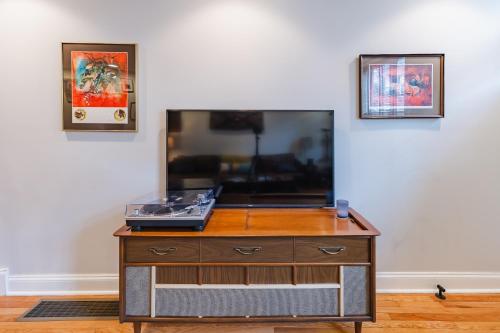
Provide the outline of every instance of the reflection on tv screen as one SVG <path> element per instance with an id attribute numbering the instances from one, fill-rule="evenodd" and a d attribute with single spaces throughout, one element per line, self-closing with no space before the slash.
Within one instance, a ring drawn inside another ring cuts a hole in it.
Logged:
<path id="1" fill-rule="evenodd" d="M 333 111 L 174 111 L 168 111 L 167 122 L 167 182 L 168 190 L 215 188 L 218 192 L 217 204 L 242 206 L 255 205 L 333 205 L 333 164 L 332 151 Z"/>

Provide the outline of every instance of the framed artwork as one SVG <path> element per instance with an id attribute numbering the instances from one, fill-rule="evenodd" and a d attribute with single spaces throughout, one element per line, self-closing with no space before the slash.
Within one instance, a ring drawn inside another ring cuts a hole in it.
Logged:
<path id="1" fill-rule="evenodd" d="M 444 118 L 444 54 L 380 54 L 378 55 L 359 55 L 359 82 L 360 86 L 359 117 L 365 119 L 410 118 Z"/>
<path id="2" fill-rule="evenodd" d="M 74 131 L 136 131 L 136 95 L 135 91 L 136 67 L 136 44 L 102 44 L 80 43 L 62 43 L 63 95 L 63 130 Z"/>

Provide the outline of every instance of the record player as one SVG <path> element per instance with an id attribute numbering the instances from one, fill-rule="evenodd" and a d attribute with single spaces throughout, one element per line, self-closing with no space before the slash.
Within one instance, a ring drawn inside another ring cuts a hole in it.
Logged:
<path id="1" fill-rule="evenodd" d="M 168 192 L 166 197 L 162 198 L 146 199 L 139 200 L 138 202 L 127 204 L 125 217 L 127 226 L 131 226 L 133 230 L 137 231 L 143 228 L 190 228 L 198 231 L 202 231 L 209 220 L 215 201 L 214 194 L 211 189 L 205 189 L 203 190 L 195 190 L 173 191 Z"/>

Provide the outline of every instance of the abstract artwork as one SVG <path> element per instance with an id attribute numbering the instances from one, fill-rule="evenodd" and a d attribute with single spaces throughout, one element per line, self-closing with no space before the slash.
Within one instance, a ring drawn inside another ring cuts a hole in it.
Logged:
<path id="1" fill-rule="evenodd" d="M 135 96 L 133 86 L 133 82 L 135 78 L 135 45 L 131 44 L 72 44 L 64 43 L 63 48 L 63 79 L 65 83 L 63 103 L 63 121 L 65 130 L 83 130 L 126 131 L 135 130 Z"/>
<path id="2" fill-rule="evenodd" d="M 444 65 L 442 55 L 361 55 L 360 60 L 360 118 L 427 118 L 443 116 L 443 79 L 442 74 Z"/>

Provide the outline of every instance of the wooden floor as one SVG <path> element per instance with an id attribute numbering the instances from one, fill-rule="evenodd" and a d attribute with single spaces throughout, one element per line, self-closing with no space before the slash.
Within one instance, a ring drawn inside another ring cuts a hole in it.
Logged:
<path id="1" fill-rule="evenodd" d="M 371 333 L 433 333 L 472 332 L 477 333 L 486 332 L 491 333 L 500 332 L 500 294 L 474 295 L 448 295 L 447 301 L 440 301 L 431 295 L 402 295 L 384 294 L 378 296 L 378 323 L 364 323 L 362 332 Z M 37 302 L 40 297 L 0 297 L 0 333 L 97 333 L 132 332 L 131 324 L 120 324 L 116 321 L 67 321 L 35 322 L 16 322 L 16 318 Z M 189 325 L 170 327 L 160 324 L 149 324 L 143 325 L 143 333 L 214 333 L 218 332 L 229 333 L 320 333 L 353 332 L 352 324 L 316 324 L 295 325 L 285 324 L 267 324 L 247 326 L 237 325 L 216 325 L 212 324 L 203 326 Z M 95 296 L 99 298 L 109 298 L 109 296 Z"/>

